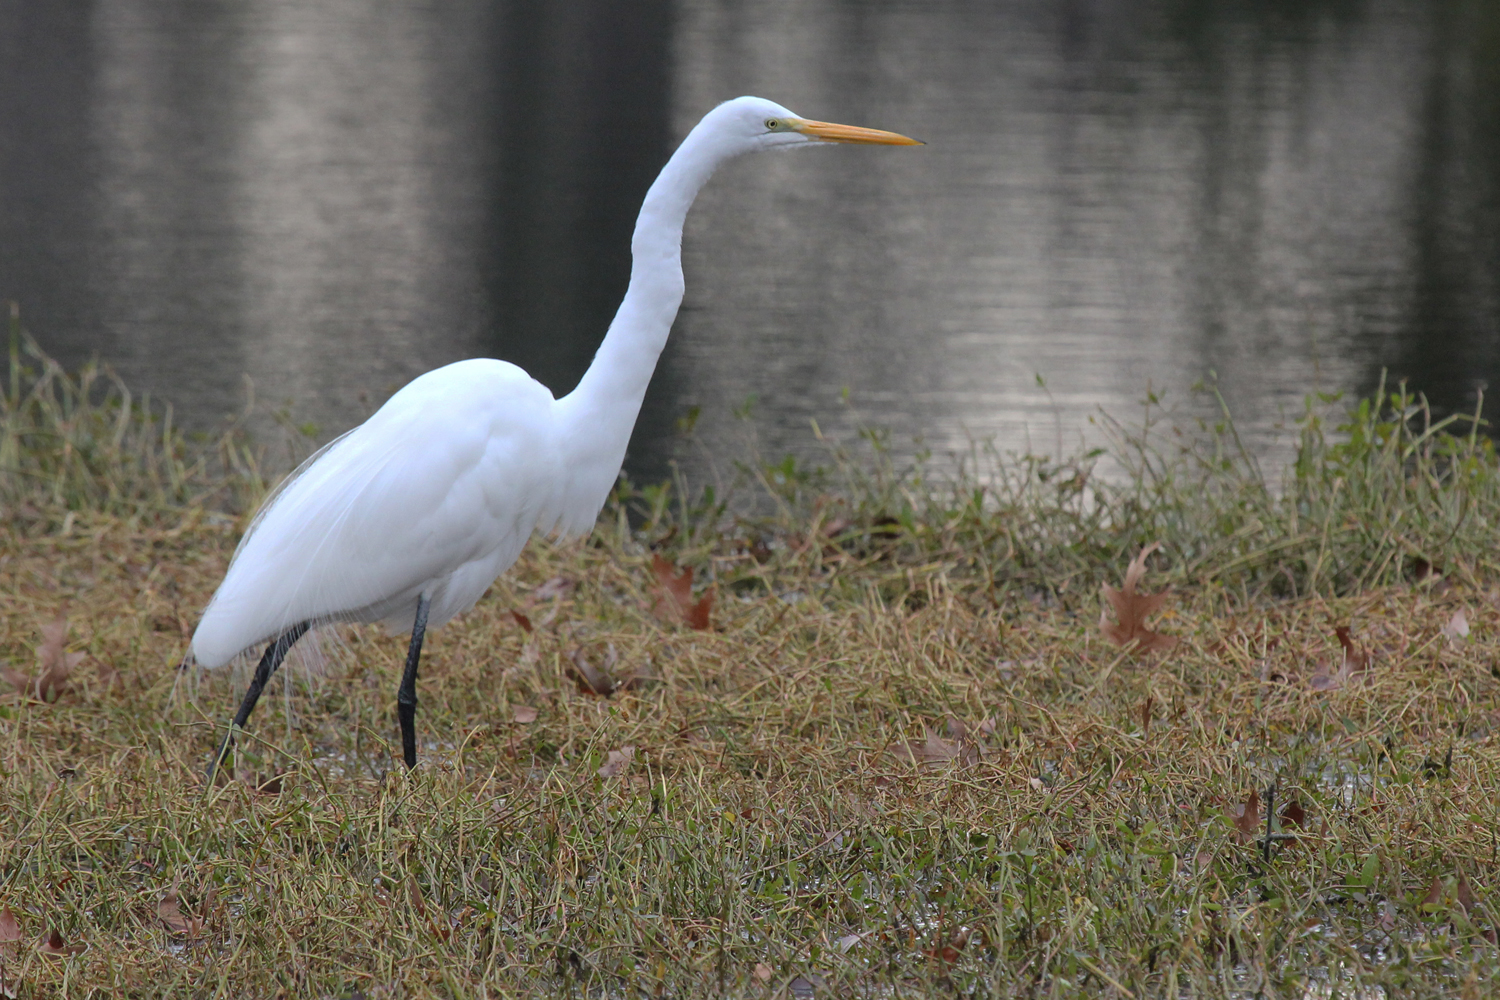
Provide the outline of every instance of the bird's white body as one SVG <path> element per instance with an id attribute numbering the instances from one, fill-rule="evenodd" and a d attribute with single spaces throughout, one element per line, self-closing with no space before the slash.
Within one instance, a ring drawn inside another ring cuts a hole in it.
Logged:
<path id="1" fill-rule="evenodd" d="M 193 639 L 198 663 L 213 666 L 300 620 L 390 621 L 396 628 L 410 628 L 418 595 L 428 592 L 434 626 L 469 608 L 514 560 L 534 529 L 560 527 L 567 506 L 576 511 L 572 522 L 591 526 L 587 500 L 568 496 L 567 464 L 553 394 L 514 365 L 494 360 L 470 360 L 425 373 L 398 392 L 375 415 L 324 450 L 281 490 L 251 529 Z"/>
<path id="2" fill-rule="evenodd" d="M 198 664 L 212 668 L 302 622 L 386 621 L 396 630 L 411 629 L 420 597 L 429 600 L 429 628 L 468 610 L 517 558 L 533 531 L 579 534 L 590 530 L 617 477 L 642 398 L 683 296 L 680 240 L 685 216 L 699 189 L 721 162 L 747 151 L 821 141 L 910 143 L 901 136 L 798 119 L 779 105 L 757 98 L 740 98 L 713 109 L 688 136 L 647 193 L 632 241 L 633 265 L 629 289 L 592 364 L 575 391 L 560 399 L 513 364 L 487 359 L 463 361 L 428 372 L 401 389 L 367 421 L 338 439 L 303 466 L 264 507 L 249 530 L 193 637 L 192 652 Z"/>

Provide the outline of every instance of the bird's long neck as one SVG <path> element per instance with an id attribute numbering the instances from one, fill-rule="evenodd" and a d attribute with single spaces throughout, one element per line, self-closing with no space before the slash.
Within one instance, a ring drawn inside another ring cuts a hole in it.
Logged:
<path id="1" fill-rule="evenodd" d="M 728 154 L 714 144 L 700 124 L 682 143 L 648 190 L 632 238 L 632 267 L 628 290 L 593 361 L 575 390 L 559 402 L 566 415 L 573 461 L 584 464 L 608 466 L 605 492 L 613 483 L 647 387 L 683 297 L 684 283 L 681 265 L 681 241 L 686 215 L 702 186 Z"/>

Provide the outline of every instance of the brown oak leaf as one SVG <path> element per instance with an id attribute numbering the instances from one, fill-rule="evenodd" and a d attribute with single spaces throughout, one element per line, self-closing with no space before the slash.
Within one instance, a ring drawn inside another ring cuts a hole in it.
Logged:
<path id="1" fill-rule="evenodd" d="M 967 731 L 961 722 L 949 727 L 949 734 L 954 739 L 944 739 L 932 730 L 927 730 L 925 740 L 920 744 L 913 741 L 904 741 L 890 747 L 889 752 L 899 760 L 919 765 L 933 765 L 956 761 L 965 766 L 979 760 L 979 748 L 967 738 Z"/>
<path id="2" fill-rule="evenodd" d="M 1170 592 L 1170 587 L 1154 594 L 1139 594 L 1136 589 L 1145 572 L 1146 558 L 1160 546 L 1160 541 L 1144 547 L 1128 567 L 1123 586 L 1119 591 L 1105 583 L 1103 588 L 1107 603 L 1115 612 L 1118 622 L 1109 622 L 1108 609 L 1101 610 L 1100 629 L 1106 637 L 1121 647 L 1134 645 L 1139 652 L 1164 651 L 1176 645 L 1178 640 L 1174 637 L 1149 631 L 1145 623 L 1146 618 L 1158 611 Z"/>
<path id="3" fill-rule="evenodd" d="M 8 667 L 0 671 L 0 675 L 25 694 L 46 702 L 52 702 L 72 690 L 69 679 L 73 671 L 87 656 L 83 653 L 68 653 L 65 648 L 68 631 L 67 619 L 64 611 L 53 621 L 41 627 L 42 641 L 37 648 L 39 671 L 34 679 Z"/>
<path id="4" fill-rule="evenodd" d="M 1240 843 L 1249 843 L 1257 839 L 1261 822 L 1258 790 L 1253 788 L 1244 804 L 1230 810 L 1229 814 L 1236 831 L 1236 836 Z"/>
<path id="5" fill-rule="evenodd" d="M 1462 644 L 1470 634 L 1470 627 L 1464 610 L 1461 608 L 1456 610 L 1448 622 L 1441 628 L 1441 632 L 1453 645 Z"/>
<path id="6" fill-rule="evenodd" d="M 610 778 L 618 775 L 628 768 L 635 755 L 635 747 L 627 745 L 618 750 L 608 751 L 607 761 L 596 771 L 601 778 Z"/>
<path id="7" fill-rule="evenodd" d="M 1309 687 L 1315 691 L 1324 692 L 1341 688 L 1347 683 L 1363 674 L 1368 669 L 1371 655 L 1354 641 L 1349 626 L 1337 626 L 1334 631 L 1342 649 L 1342 659 L 1337 669 L 1333 669 L 1324 661 L 1309 679 Z"/>
<path id="8" fill-rule="evenodd" d="M 929 949 L 923 949 L 924 954 L 946 964 L 951 964 L 958 961 L 961 953 L 969 940 L 971 933 L 969 928 L 961 928 L 956 931 L 945 941 Z"/>
<path id="9" fill-rule="evenodd" d="M 13 912 L 8 906 L 0 910 L 0 958 L 14 958 L 18 950 L 18 944 L 21 939 L 21 934 L 18 923 Z"/>
<path id="10" fill-rule="evenodd" d="M 1312 691 L 1324 692 L 1341 688 L 1347 679 L 1347 668 L 1343 666 L 1333 671 L 1326 663 L 1321 663 L 1309 679 L 1309 686 Z"/>
<path id="11" fill-rule="evenodd" d="M 1350 675 L 1361 673 L 1369 666 L 1370 658 L 1368 652 L 1364 650 L 1352 639 L 1349 626 L 1337 626 L 1334 631 L 1344 653 L 1344 663 Z"/>
<path id="12" fill-rule="evenodd" d="M 85 659 L 85 653 L 68 653 L 65 648 L 68 631 L 66 614 L 62 613 L 52 622 L 41 628 L 43 642 L 38 648 L 40 671 L 35 683 L 36 694 L 44 701 L 53 701 L 68 690 L 68 679 L 75 667 Z"/>
<path id="13" fill-rule="evenodd" d="M 47 933 L 38 941 L 37 950 L 42 954 L 54 957 L 65 957 L 80 954 L 88 949 L 86 943 L 67 943 L 57 929 L 50 927 Z"/>
<path id="14" fill-rule="evenodd" d="M 570 652 L 571 667 L 569 671 L 581 693 L 608 698 L 616 691 L 617 685 L 609 671 L 618 660 L 618 655 L 612 642 L 607 648 L 602 669 L 593 665 L 582 647 L 576 648 Z"/>
<path id="15" fill-rule="evenodd" d="M 181 913 L 178 890 L 175 885 L 162 896 L 157 905 L 158 916 L 171 934 L 195 937 L 202 931 L 202 920 L 196 917 L 186 917 Z"/>
<path id="16" fill-rule="evenodd" d="M 658 554 L 653 554 L 652 568 L 656 581 L 655 587 L 656 595 L 652 608 L 653 614 L 663 622 L 681 624 L 695 630 L 707 630 L 711 628 L 710 616 L 715 593 L 711 587 L 698 601 L 693 601 L 692 590 L 694 570 L 689 567 L 678 573 L 675 565 Z"/>
<path id="17" fill-rule="evenodd" d="M 1455 890 L 1456 900 L 1468 916 L 1473 917 L 1476 904 L 1474 894 L 1465 874 L 1460 873 Z"/>
<path id="18" fill-rule="evenodd" d="M 1443 904 L 1445 897 L 1445 888 L 1441 876 L 1435 874 L 1420 905 L 1424 907 L 1438 908 Z"/>

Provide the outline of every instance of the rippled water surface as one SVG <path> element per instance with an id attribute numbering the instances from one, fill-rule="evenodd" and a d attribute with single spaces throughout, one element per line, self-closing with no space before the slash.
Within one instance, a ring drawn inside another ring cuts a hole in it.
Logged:
<path id="1" fill-rule="evenodd" d="M 721 170 L 695 207 L 686 238 L 687 299 L 639 424 L 629 468 L 647 479 L 665 471 L 677 419 L 697 405 L 707 453 L 740 447 L 732 408 L 753 395 L 760 445 L 768 454 L 812 448 L 808 419 L 844 431 L 861 418 L 944 451 L 975 435 L 1038 451 L 1076 445 L 1096 407 L 1128 415 L 1149 384 L 1176 397 L 1214 371 L 1254 447 L 1274 451 L 1275 423 L 1311 388 L 1369 391 L 1385 366 L 1450 408 L 1467 407 L 1500 366 L 1500 10 L 1484 0 L 1307 0 L 1301 3 L 1128 0 L 880 4 L 643 0 L 633 3 L 99 0 L 93 3 L 0 5 L 0 296 L 20 300 L 28 329 L 70 365 L 96 353 L 201 424 L 238 406 L 248 374 L 258 394 L 333 432 L 349 426 L 415 373 L 482 354 L 518 361 L 559 392 L 581 375 L 625 285 L 629 231 L 642 193 L 681 135 L 719 99 L 758 92 L 811 117 L 903 130 L 929 141 L 922 149 L 841 148 L 749 158 Z"/>

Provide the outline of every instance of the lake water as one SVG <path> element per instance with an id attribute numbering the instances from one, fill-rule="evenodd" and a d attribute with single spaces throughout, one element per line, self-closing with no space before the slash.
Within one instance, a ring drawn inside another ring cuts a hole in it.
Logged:
<path id="1" fill-rule="evenodd" d="M 486 355 L 515 360 L 560 393 L 580 377 L 624 289 L 631 226 L 643 192 L 680 137 L 717 101 L 746 92 L 773 98 L 806 116 L 904 131 L 930 143 L 918 149 L 847 147 L 744 159 L 722 170 L 701 196 L 684 239 L 688 294 L 637 429 L 627 467 L 639 479 L 661 478 L 674 454 L 692 466 L 737 455 L 751 426 L 764 454 L 816 451 L 808 421 L 845 436 L 862 419 L 941 452 L 989 436 L 1003 449 L 1072 449 L 1098 408 L 1129 416 L 1149 385 L 1196 413 L 1186 389 L 1214 371 L 1252 447 L 1275 458 L 1279 424 L 1312 388 L 1368 392 L 1386 367 L 1449 409 L 1467 407 L 1500 369 L 1500 6 L 1488 0 L 988 0 L 973 3 L 661 0 L 373 2 L 365 0 L 97 0 L 83 4 L 0 3 L 0 297 L 19 300 L 28 329 L 70 366 L 95 353 L 200 425 L 239 407 L 248 375 L 259 396 L 332 433 L 350 426 L 413 375 L 456 359 Z M 674 428 L 696 406 L 698 443 L 686 448 Z M 751 423 L 731 414 L 754 396 Z"/>

